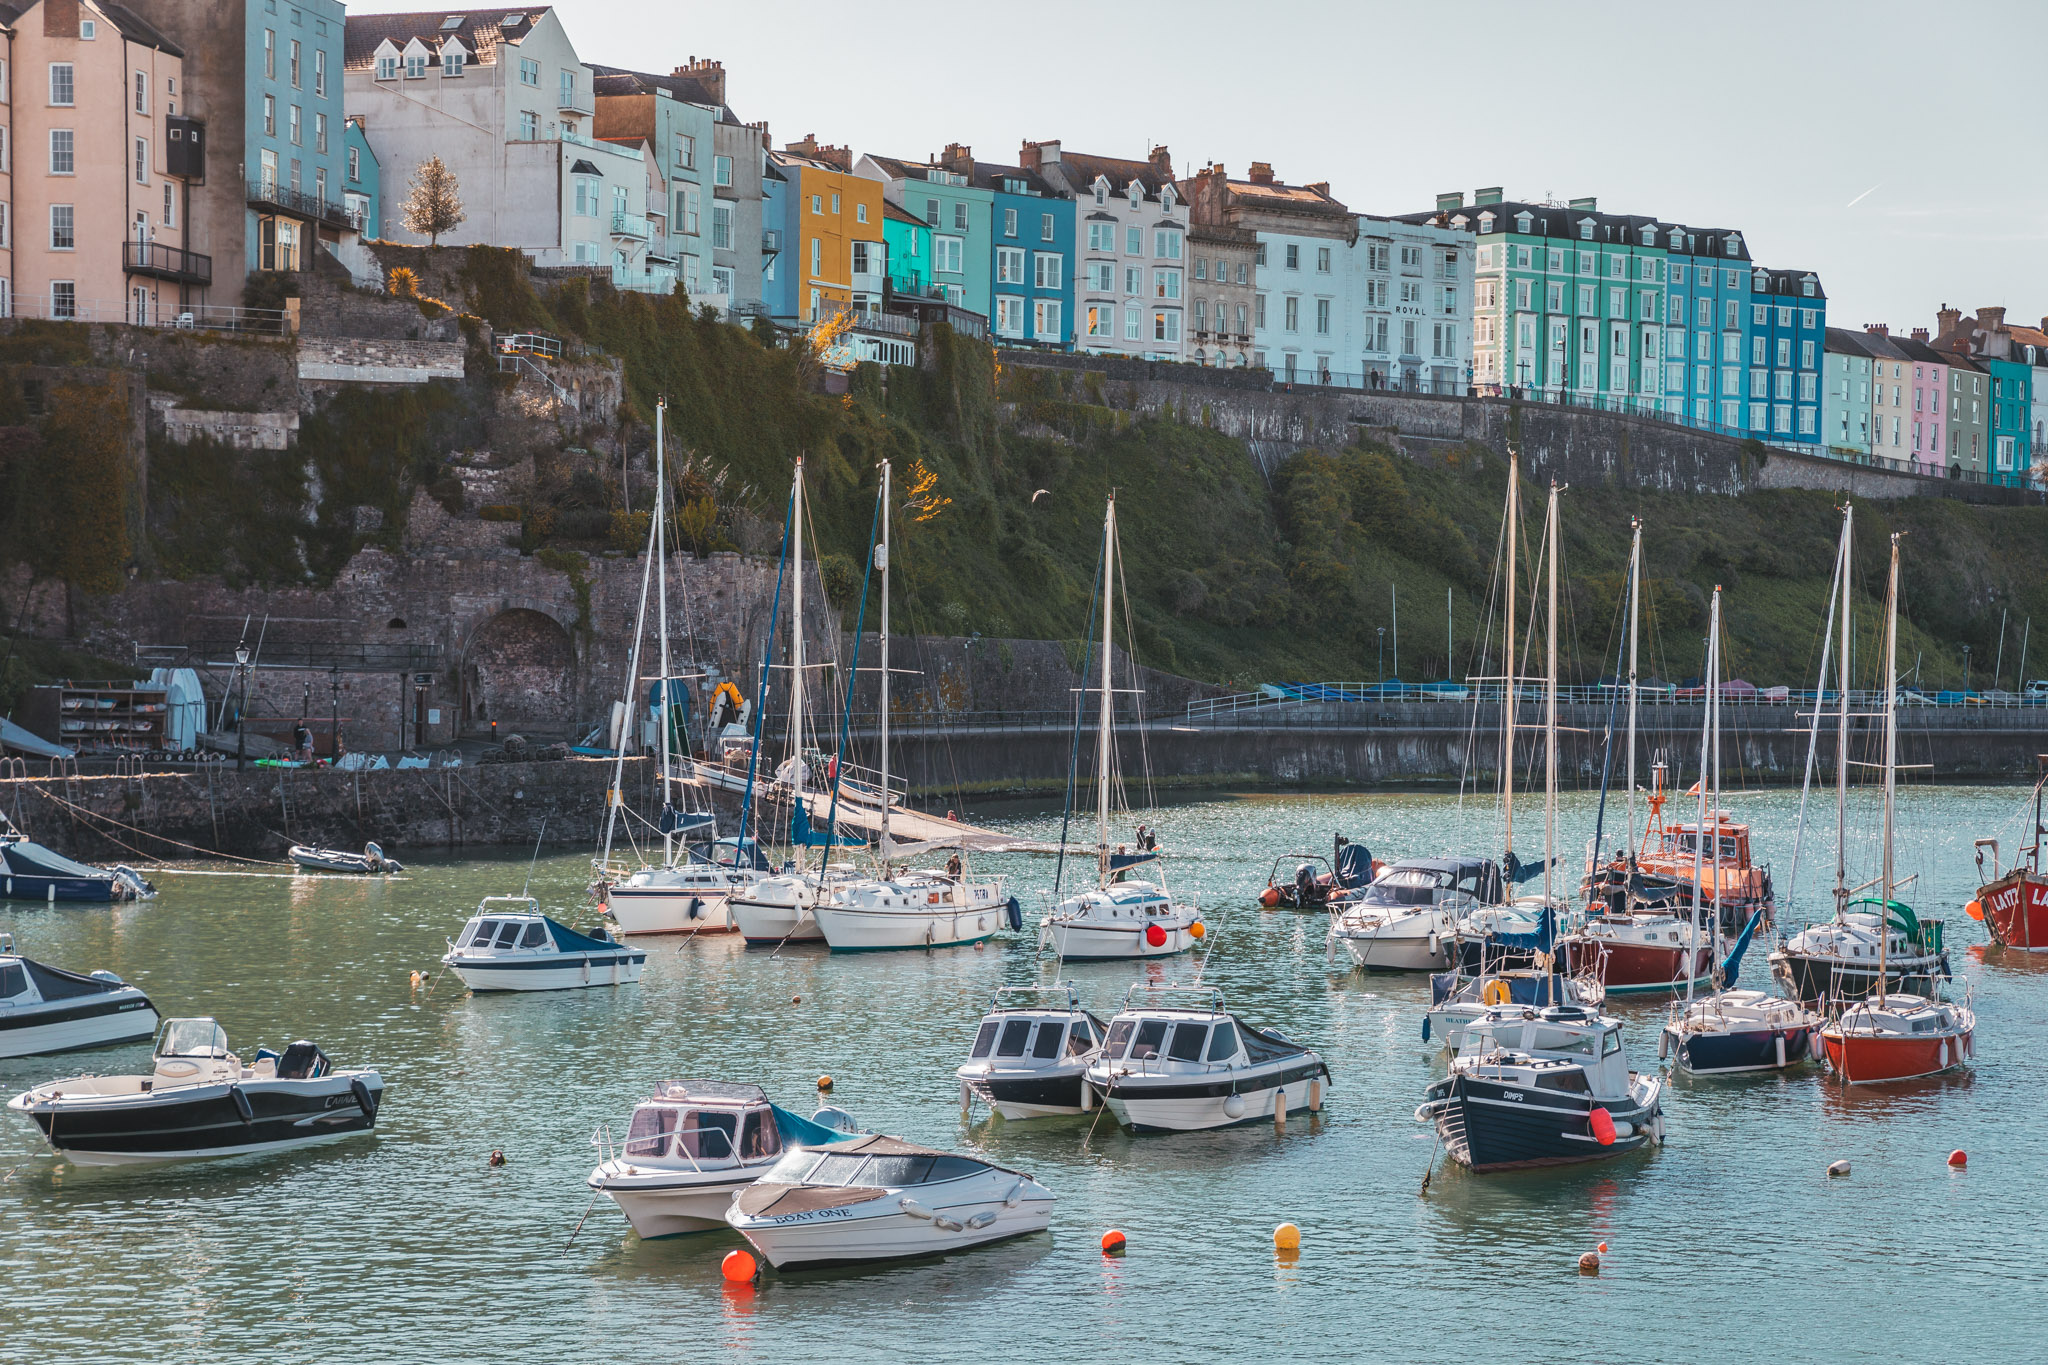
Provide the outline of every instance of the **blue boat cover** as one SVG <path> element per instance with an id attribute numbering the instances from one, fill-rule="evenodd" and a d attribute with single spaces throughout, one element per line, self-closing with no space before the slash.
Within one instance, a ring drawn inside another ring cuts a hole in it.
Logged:
<path id="1" fill-rule="evenodd" d="M 617 942 L 584 935 L 544 915 L 543 919 L 554 942 L 559 950 L 565 953 L 584 953 L 595 952 L 614 953 L 619 951 L 625 946 Z"/>
<path id="2" fill-rule="evenodd" d="M 1720 973 L 1720 984 L 1722 989 L 1733 988 L 1738 976 L 1742 960 L 1761 921 L 1763 910 L 1760 906 L 1748 920 L 1723 964 Z"/>
<path id="3" fill-rule="evenodd" d="M 858 1135 L 831 1128 L 800 1116 L 780 1106 L 771 1103 L 770 1107 L 776 1118 L 778 1129 L 786 1145 L 816 1146 L 845 1140 Z"/>
<path id="4" fill-rule="evenodd" d="M 828 837 L 826 832 L 814 829 L 802 802 L 798 802 L 793 809 L 790 824 L 790 839 L 793 844 L 813 848 L 822 848 L 830 844 L 841 847 L 859 847 L 865 845 L 866 840 L 859 832 L 840 831 L 836 839 Z"/>
<path id="5" fill-rule="evenodd" d="M 714 823 L 715 817 L 711 812 L 678 811 L 672 806 L 665 805 L 658 818 L 658 830 L 665 834 L 686 834 L 691 831 L 708 827 Z"/>
<path id="6" fill-rule="evenodd" d="M 24 877 L 73 878 L 87 880 L 109 880 L 112 875 L 109 871 L 76 862 L 30 840 L 23 839 L 0 846 L 0 865 L 4 865 L 13 876 Z"/>
<path id="7" fill-rule="evenodd" d="M 1338 886 L 1344 889 L 1354 889 L 1365 886 L 1371 881 L 1371 854 L 1366 846 L 1356 843 L 1348 843 L 1338 851 L 1336 865 L 1336 879 Z"/>
<path id="8" fill-rule="evenodd" d="M 1554 909 L 1547 906 L 1540 912 L 1538 929 L 1531 934 L 1494 933 L 1487 936 L 1487 942 L 1491 947 L 1545 953 L 1552 951 L 1555 936 L 1556 918 Z"/>
<path id="9" fill-rule="evenodd" d="M 1560 861 L 1554 858 L 1547 861 L 1541 859 L 1528 863 L 1522 863 L 1510 849 L 1503 861 L 1502 874 L 1509 883 L 1517 885 L 1528 882 L 1541 875 L 1548 864 Z"/>
<path id="10" fill-rule="evenodd" d="M 1111 871 L 1116 871 L 1153 861 L 1157 861 L 1161 854 L 1155 849 L 1143 849 L 1133 852 L 1119 852 L 1109 854 L 1109 863 Z"/>

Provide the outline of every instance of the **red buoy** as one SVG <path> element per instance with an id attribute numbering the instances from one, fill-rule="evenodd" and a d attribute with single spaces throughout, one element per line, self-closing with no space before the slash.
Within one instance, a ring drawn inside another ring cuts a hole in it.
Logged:
<path id="1" fill-rule="evenodd" d="M 1126 1252 L 1127 1238 L 1121 1230 L 1111 1229 L 1103 1234 L 1101 1241 L 1101 1248 L 1104 1254 L 1110 1256 L 1121 1256 Z"/>
<path id="2" fill-rule="evenodd" d="M 1273 908 L 1278 904 L 1280 897 L 1279 889 L 1269 886 L 1259 897 L 1260 904 L 1266 908 Z"/>
<path id="3" fill-rule="evenodd" d="M 1596 1107 L 1589 1112 L 1589 1124 L 1593 1137 L 1602 1146 L 1612 1145 L 1617 1138 L 1614 1123 L 1608 1111 L 1604 1108 Z"/>
<path id="4" fill-rule="evenodd" d="M 1147 944 L 1155 948 L 1164 946 L 1167 942 L 1167 932 L 1159 925 L 1154 923 L 1146 925 L 1145 936 Z"/>
<path id="5" fill-rule="evenodd" d="M 727 1253 L 722 1260 L 721 1269 L 724 1279 L 730 1282 L 748 1282 L 754 1278 L 758 1270 L 757 1262 L 752 1254 L 744 1250 L 735 1249 Z"/>
<path id="6" fill-rule="evenodd" d="M 1947 1164 L 1953 1168 L 1964 1168 L 1967 1163 L 1967 1156 L 1965 1151 L 1960 1148 L 1951 1152 L 1947 1159 Z"/>

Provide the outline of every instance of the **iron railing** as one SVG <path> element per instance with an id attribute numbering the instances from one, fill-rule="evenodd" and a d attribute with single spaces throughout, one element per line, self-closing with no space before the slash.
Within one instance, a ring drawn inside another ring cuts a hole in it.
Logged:
<path id="1" fill-rule="evenodd" d="M 124 273 L 149 275 L 182 283 L 211 284 L 212 262 L 210 256 L 152 241 L 126 240 L 123 245 Z"/>

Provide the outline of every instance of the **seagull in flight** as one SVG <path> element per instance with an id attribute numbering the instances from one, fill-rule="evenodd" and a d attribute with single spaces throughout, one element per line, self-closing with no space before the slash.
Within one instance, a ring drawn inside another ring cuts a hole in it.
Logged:
<path id="1" fill-rule="evenodd" d="M 1031 498 L 1031 502 L 1035 503 L 1040 498 L 1049 494 L 1049 490 L 1044 489 L 1035 490 Z"/>

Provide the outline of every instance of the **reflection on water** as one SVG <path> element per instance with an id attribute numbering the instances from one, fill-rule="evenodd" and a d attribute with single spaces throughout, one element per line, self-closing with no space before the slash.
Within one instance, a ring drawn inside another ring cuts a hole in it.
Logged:
<path id="1" fill-rule="evenodd" d="M 471 997 L 437 965 L 445 943 L 482 896 L 518 890 L 527 860 L 415 860 L 392 882 L 161 876 L 158 902 L 112 909 L 0 907 L 0 922 L 33 956 L 136 980 L 167 1014 L 215 1014 L 244 1054 L 305 1036 L 343 1064 L 376 1064 L 390 1086 L 375 1138 L 291 1155 L 172 1167 L 76 1169 L 52 1159 L 16 1115 L 0 1123 L 0 1253 L 10 1325 L 24 1324 L 40 1359 L 355 1361 L 447 1357 L 545 1363 L 603 1353 L 664 1361 L 746 1356 L 978 1362 L 1019 1353 L 1200 1361 L 1256 1352 L 1298 1359 L 1437 1358 L 1444 1326 L 1493 1307 L 1486 1292 L 1573 1293 L 1568 1312 L 1516 1311 L 1509 1357 L 1584 1358 L 1588 1342 L 1626 1342 L 1629 1358 L 1718 1361 L 1891 1358 L 1825 1312 L 1783 1312 L 1756 1296 L 1758 1283 L 1855 1283 L 1861 1300 L 1913 1302 L 1917 1339 L 2017 1360 L 2032 1355 L 2027 1317 L 1980 1308 L 2040 1261 L 2042 1234 L 2024 1183 L 2048 1161 L 2048 1138 L 2019 1062 L 2048 1042 L 2048 956 L 1992 950 L 1958 908 L 1976 886 L 1969 842 L 2010 815 L 2009 789 L 1909 792 L 1902 855 L 1923 914 L 1947 919 L 1959 977 L 1975 987 L 1981 1023 L 1973 1071 L 1895 1086 L 1841 1087 L 1812 1066 L 1779 1076 L 1672 1080 L 1666 1146 L 1594 1166 L 1474 1177 L 1438 1153 L 1412 1113 L 1443 1058 L 1419 1036 L 1427 982 L 1330 965 L 1321 916 L 1256 907 L 1275 854 L 1324 847 L 1338 830 L 1384 857 L 1498 848 L 1487 803 L 1423 796 L 1228 798 L 1178 802 L 1161 815 L 1172 889 L 1197 897 L 1214 932 L 1202 959 L 1071 967 L 1084 1004 L 1106 1018 L 1133 983 L 1204 975 L 1238 1012 L 1317 1046 L 1334 1076 L 1320 1117 L 1209 1133 L 1132 1137 L 1098 1116 L 1017 1124 L 961 1110 L 953 1074 L 995 987 L 1051 979 L 1026 934 L 973 951 L 836 956 L 811 946 L 749 951 L 734 937 L 655 941 L 640 985 L 547 995 Z M 724 1231 L 644 1243 L 600 1200 L 572 1245 L 599 1123 L 616 1131 L 660 1078 L 700 1076 L 759 1082 L 777 1102 L 808 1113 L 822 1073 L 859 1124 L 1028 1170 L 1058 1194 L 1050 1233 L 933 1262 L 723 1282 L 718 1261 L 741 1240 Z M 1734 802 L 1785 886 L 1798 793 L 1772 792 Z M 585 851 L 541 859 L 532 890 L 555 915 L 588 927 Z M 63 1073 L 141 1069 L 146 1046 L 0 1064 L 7 1093 Z M 1938 1259 L 1904 1257 L 1867 1234 L 1902 1207 L 1943 1239 Z M 1652 1068 L 1663 1003 L 1616 1001 L 1633 1064 Z M 985 860 L 1041 907 L 1053 864 L 1019 854 Z M 1592 832 L 1592 795 L 1561 802 L 1561 843 L 1577 849 Z M 1036 805 L 981 817 L 1041 837 L 1058 825 Z M 1815 872 L 1833 860 L 1807 843 L 1799 906 L 1826 909 Z M 1604 1240 L 1612 1246 L 1602 1278 L 1580 1280 L 1575 1258 Z M 1301 1253 L 1276 1255 L 1270 1235 L 1282 1220 L 1302 1226 Z M 1097 1240 L 1111 1226 L 1129 1234 L 1128 1258 L 1105 1258 Z M 110 1334 L 145 1301 L 152 1332 Z M 1875 851 L 1859 834 L 1850 869 L 1862 881 Z M 1958 1146 L 1974 1158 L 1960 1174 L 1941 1160 Z M 1830 1182 L 1826 1164 L 1847 1157 L 1855 1174 Z"/>

